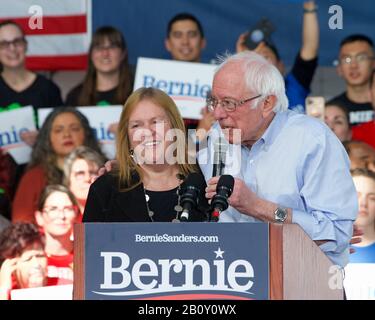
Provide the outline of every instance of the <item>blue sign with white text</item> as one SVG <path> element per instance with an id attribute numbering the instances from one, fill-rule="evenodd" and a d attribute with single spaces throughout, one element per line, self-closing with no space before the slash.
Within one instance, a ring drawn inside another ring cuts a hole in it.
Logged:
<path id="1" fill-rule="evenodd" d="M 269 299 L 268 224 L 260 223 L 135 223 L 86 223 L 85 242 L 85 299 Z"/>

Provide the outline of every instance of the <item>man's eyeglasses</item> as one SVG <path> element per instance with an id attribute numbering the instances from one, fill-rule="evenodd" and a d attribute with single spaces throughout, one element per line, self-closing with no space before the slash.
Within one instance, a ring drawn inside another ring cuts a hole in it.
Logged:
<path id="1" fill-rule="evenodd" d="M 359 54 L 355 56 L 344 56 L 339 59 L 340 64 L 349 65 L 353 63 L 355 61 L 358 63 L 362 63 L 366 61 L 373 60 L 374 58 L 374 57 L 364 53 L 363 54 Z"/>
<path id="2" fill-rule="evenodd" d="M 57 206 L 53 206 L 49 207 L 45 207 L 43 210 L 43 213 L 47 214 L 51 219 L 54 219 L 58 217 L 61 212 L 66 216 L 72 217 L 73 216 L 78 212 L 76 206 L 66 206 L 62 208 L 56 207 Z"/>
<path id="3" fill-rule="evenodd" d="M 259 95 L 244 100 L 238 101 L 233 99 L 229 99 L 229 98 L 221 100 L 210 97 L 206 99 L 206 104 L 209 111 L 213 112 L 219 103 L 226 111 L 231 112 L 236 110 L 236 108 L 250 101 L 258 98 L 262 96 L 260 93 Z"/>
<path id="4" fill-rule="evenodd" d="M 15 38 L 15 39 L 11 41 L 0 41 L 0 50 L 3 50 L 8 49 L 13 45 L 18 48 L 23 47 L 26 43 L 26 41 L 24 37 Z"/>

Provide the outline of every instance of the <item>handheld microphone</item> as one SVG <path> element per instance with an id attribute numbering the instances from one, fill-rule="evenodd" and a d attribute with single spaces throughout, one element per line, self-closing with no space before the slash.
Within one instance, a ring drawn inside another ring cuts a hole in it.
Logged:
<path id="1" fill-rule="evenodd" d="M 228 144 L 227 143 L 223 137 L 219 136 L 215 142 L 214 145 L 213 167 L 213 170 L 212 177 L 217 176 L 221 176 L 223 173 L 225 165 L 225 162 L 226 152 L 228 148 Z"/>
<path id="2" fill-rule="evenodd" d="M 184 189 L 180 199 L 180 203 L 183 209 L 180 216 L 180 221 L 188 221 L 189 219 L 190 212 L 197 207 L 199 200 L 199 194 L 205 190 L 205 181 L 202 176 L 198 173 L 190 173 L 187 177 L 184 183 L 186 186 Z"/>
<path id="3" fill-rule="evenodd" d="M 211 221 L 216 222 L 218 221 L 220 216 L 221 212 L 227 209 L 228 207 L 228 199 L 231 195 L 233 191 L 234 184 L 234 180 L 233 176 L 229 175 L 222 175 L 219 179 L 216 190 L 216 194 L 215 195 L 212 199 L 211 206 L 212 208 Z"/>

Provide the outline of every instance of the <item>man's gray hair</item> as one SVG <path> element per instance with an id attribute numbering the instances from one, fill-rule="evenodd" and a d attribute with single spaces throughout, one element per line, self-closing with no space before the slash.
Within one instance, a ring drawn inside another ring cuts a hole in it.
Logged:
<path id="1" fill-rule="evenodd" d="M 100 154 L 94 150 L 88 147 L 84 146 L 79 146 L 74 150 L 65 158 L 64 163 L 64 169 L 63 167 L 64 175 L 63 182 L 65 186 L 69 187 L 70 183 L 70 176 L 72 171 L 72 167 L 74 163 L 77 159 L 82 159 L 89 163 L 91 163 L 96 164 L 99 168 L 104 165 L 105 161 L 105 158 Z"/>
<path id="2" fill-rule="evenodd" d="M 276 112 L 284 111 L 288 109 L 288 99 L 285 92 L 285 82 L 283 77 L 277 68 L 260 55 L 252 51 L 245 51 L 234 55 L 226 54 L 223 56 L 218 58 L 219 65 L 215 72 L 215 76 L 227 63 L 237 62 L 241 63 L 243 71 L 244 80 L 246 84 L 246 88 L 250 91 L 258 94 L 262 94 L 263 99 L 270 95 L 274 95 L 277 100 L 273 111 Z M 257 103 L 254 108 L 258 107 Z"/>

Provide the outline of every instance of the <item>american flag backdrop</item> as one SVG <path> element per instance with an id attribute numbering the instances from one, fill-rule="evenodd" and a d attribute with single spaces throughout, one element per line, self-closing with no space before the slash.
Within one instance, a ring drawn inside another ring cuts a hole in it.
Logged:
<path id="1" fill-rule="evenodd" d="M 0 0 L 0 21 L 8 20 L 12 20 L 18 23 L 24 30 L 28 44 L 26 64 L 27 68 L 33 70 L 79 70 L 86 69 L 87 65 L 87 53 L 91 38 L 91 28 L 92 24 L 91 13 L 91 0 Z M 37 27 L 42 24 L 42 28 Z M 41 17 L 38 13 L 42 13 Z"/>

